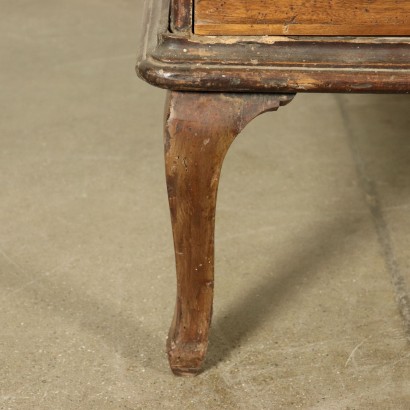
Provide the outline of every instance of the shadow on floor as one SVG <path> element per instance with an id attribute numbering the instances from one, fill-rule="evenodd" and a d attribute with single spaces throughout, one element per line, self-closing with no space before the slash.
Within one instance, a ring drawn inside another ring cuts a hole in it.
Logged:
<path id="1" fill-rule="evenodd" d="M 110 299 L 96 299 L 72 281 L 69 275 L 57 274 L 52 274 L 48 276 L 36 274 L 21 270 L 17 264 L 12 265 L 4 258 L 0 258 L 0 272 L 7 272 L 11 274 L 0 274 L 0 282 L 2 287 L 12 289 L 7 298 L 15 293 L 15 297 L 22 298 L 32 306 L 39 306 L 45 310 L 51 311 L 53 315 L 61 318 L 65 323 L 80 327 L 84 331 L 93 335 L 96 339 L 100 339 L 112 349 L 118 352 L 122 357 L 139 361 L 141 365 L 155 367 L 151 352 L 158 352 L 159 356 L 164 350 L 164 343 L 156 336 L 145 330 L 133 316 L 122 311 L 117 303 L 110 303 Z M 22 283 L 21 277 L 35 277 L 36 279 L 27 283 Z M 145 359 L 140 359 L 143 352 Z"/>
<path id="2" fill-rule="evenodd" d="M 347 142 L 354 158 L 359 181 L 365 202 L 370 201 L 367 205 L 373 219 L 388 271 L 392 275 L 392 279 L 404 323 L 404 331 L 410 335 L 410 318 L 409 313 L 410 301 L 403 276 L 391 265 L 397 264 L 377 190 L 377 182 L 371 180 L 370 172 L 366 168 L 366 153 L 361 153 L 359 148 L 366 144 L 372 143 L 372 135 L 359 135 L 350 124 L 352 115 L 363 118 L 363 122 L 370 121 L 378 123 L 383 127 L 393 124 L 390 135 L 385 135 L 389 142 L 384 143 L 383 157 L 371 158 L 374 162 L 385 162 L 384 167 L 386 171 L 385 179 L 389 181 L 396 180 L 404 173 L 408 176 L 405 197 L 410 199 L 410 126 L 408 112 L 409 96 L 373 95 L 371 96 L 336 96 L 340 110 L 346 126 Z M 211 368 L 221 361 L 226 360 L 239 345 L 264 323 L 266 317 L 285 300 L 292 297 L 302 279 L 315 280 L 315 272 L 339 246 L 344 234 L 348 234 L 345 224 L 352 224 L 342 217 L 331 224 L 322 224 L 310 235 L 311 239 L 304 244 L 303 249 L 294 249 L 292 254 L 283 256 L 285 263 L 272 262 L 273 266 L 288 266 L 287 270 L 274 278 L 265 276 L 258 284 L 256 271 L 255 276 L 256 284 L 245 297 L 231 306 L 225 317 L 215 317 L 211 331 L 209 349 L 204 371 Z M 356 98 L 366 99 L 365 104 L 349 108 L 347 98 Z M 369 194 L 363 184 L 363 180 L 373 186 L 375 198 L 366 198 Z M 357 218 L 357 229 L 360 229 L 362 218 Z M 342 235 L 331 235 L 336 230 L 343 233 Z M 404 282 L 397 287 L 394 283 L 395 280 Z M 380 233 L 380 224 L 385 226 Z M 372 110 L 369 116 L 369 103 Z M 320 117 L 316 123 L 320 124 Z"/>

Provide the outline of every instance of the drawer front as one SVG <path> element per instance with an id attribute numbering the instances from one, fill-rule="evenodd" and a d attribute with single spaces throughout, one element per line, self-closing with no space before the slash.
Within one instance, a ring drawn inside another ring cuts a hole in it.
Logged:
<path id="1" fill-rule="evenodd" d="M 379 36 L 410 35 L 410 0 L 194 0 L 195 4 L 194 13 L 194 30 L 196 34 L 203 35 L 323 35 Z"/>

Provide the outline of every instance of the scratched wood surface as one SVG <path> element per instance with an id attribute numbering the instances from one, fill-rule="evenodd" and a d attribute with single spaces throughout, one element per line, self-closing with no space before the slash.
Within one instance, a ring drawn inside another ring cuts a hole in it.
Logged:
<path id="1" fill-rule="evenodd" d="M 234 0 L 195 0 L 195 20 L 194 29 L 196 34 L 205 35 L 349 35 L 410 35 L 410 0 Z"/>

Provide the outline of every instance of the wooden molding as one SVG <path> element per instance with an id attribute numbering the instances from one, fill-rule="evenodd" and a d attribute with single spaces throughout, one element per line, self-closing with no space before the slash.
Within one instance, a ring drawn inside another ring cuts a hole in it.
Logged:
<path id="1" fill-rule="evenodd" d="M 402 93 L 410 91 L 410 37 L 390 37 L 280 36 L 198 36 L 189 31 L 169 33 L 169 0 L 149 0 L 146 5 L 147 9 L 144 40 L 137 64 L 137 72 L 143 79 L 156 86 L 172 90 L 199 91 L 291 93 L 298 92 L 379 92 Z"/>
<path id="2" fill-rule="evenodd" d="M 193 0 L 171 0 L 170 16 L 171 30 L 174 32 L 183 31 L 187 31 L 192 29 L 193 15 Z"/>

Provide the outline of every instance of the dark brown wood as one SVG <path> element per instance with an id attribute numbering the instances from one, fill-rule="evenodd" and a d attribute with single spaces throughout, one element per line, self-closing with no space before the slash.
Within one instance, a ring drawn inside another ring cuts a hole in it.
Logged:
<path id="1" fill-rule="evenodd" d="M 177 277 L 177 299 L 174 317 L 169 333 L 167 347 L 170 365 L 176 375 L 194 375 L 198 373 L 205 356 L 208 344 L 208 334 L 212 313 L 214 278 L 214 233 L 216 198 L 222 164 L 226 153 L 233 140 L 250 121 L 261 113 L 275 110 L 291 101 L 293 95 L 247 94 L 195 93 L 171 92 L 167 98 L 164 142 L 167 185 L 174 240 Z"/>
<path id="2" fill-rule="evenodd" d="M 171 19 L 170 17 L 171 25 L 171 31 L 186 31 L 192 29 L 193 14 L 192 16 L 193 9 L 192 4 L 192 0 L 171 0 Z"/>
<path id="3" fill-rule="evenodd" d="M 202 35 L 328 35 L 336 36 L 341 35 L 355 36 L 362 35 L 382 36 L 397 35 L 410 35 L 410 1 L 396 0 L 251 0 L 222 1 L 218 0 L 195 0 L 195 33 Z"/>
<path id="4" fill-rule="evenodd" d="M 164 64 L 192 64 L 193 71 L 198 69 L 197 64 L 212 66 L 216 65 L 230 67 L 239 65 L 243 68 L 252 69 L 290 67 L 311 69 L 354 69 L 369 70 L 410 69 L 410 40 L 406 38 L 353 38 L 329 37 L 325 38 L 299 37 L 295 39 L 288 37 L 222 37 L 207 38 L 204 42 L 202 37 L 193 36 L 186 38 L 165 35 L 151 56 Z"/>
<path id="5" fill-rule="evenodd" d="M 188 31 L 181 33 L 169 33 L 164 11 L 168 12 L 169 3 L 164 0 L 149 2 L 152 12 L 148 15 L 147 34 L 137 67 L 138 74 L 149 83 L 162 88 L 184 91 L 259 92 L 377 92 L 402 93 L 410 91 L 410 37 L 327 37 L 243 36 L 217 37 L 197 36 Z"/>

